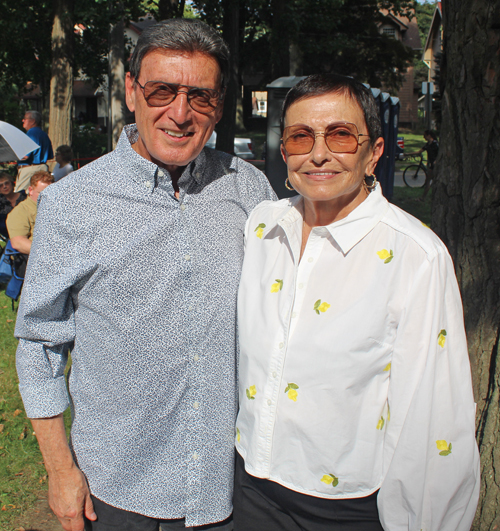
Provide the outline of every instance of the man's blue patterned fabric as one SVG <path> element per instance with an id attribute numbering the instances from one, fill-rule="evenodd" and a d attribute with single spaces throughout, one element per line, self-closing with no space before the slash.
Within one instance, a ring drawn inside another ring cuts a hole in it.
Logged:
<path id="1" fill-rule="evenodd" d="M 74 416 L 70 441 L 78 464 L 87 477 L 92 494 L 112 506 L 158 518 L 185 518 L 188 527 L 224 520 L 231 512 L 234 430 L 236 410 L 235 307 L 243 253 L 243 225 L 255 204 L 275 196 L 264 174 L 238 158 L 205 148 L 185 169 L 179 181 L 180 197 L 176 200 L 169 173 L 138 155 L 131 147 L 138 135 L 135 126 L 128 126 L 121 136 L 117 149 L 46 189 L 40 197 L 35 233 L 15 333 L 20 339 L 17 355 L 20 389 L 29 418 L 53 417 L 69 407 L 64 371 L 70 350 L 72 363 L 68 386 Z"/>

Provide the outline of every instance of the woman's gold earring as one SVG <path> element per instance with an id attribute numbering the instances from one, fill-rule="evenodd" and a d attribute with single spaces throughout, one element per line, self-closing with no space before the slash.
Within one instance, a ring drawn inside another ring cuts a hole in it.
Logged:
<path id="1" fill-rule="evenodd" d="M 285 181 L 285 186 L 288 190 L 292 191 L 296 191 L 295 190 L 291 185 L 288 176 Z"/>
<path id="2" fill-rule="evenodd" d="M 369 176 L 365 176 L 365 178 L 363 182 L 363 185 L 368 194 L 369 193 L 376 187 L 377 183 L 377 179 L 375 175 L 376 174 L 373 174 Z M 371 180 L 371 184 L 368 184 L 368 180 Z"/>

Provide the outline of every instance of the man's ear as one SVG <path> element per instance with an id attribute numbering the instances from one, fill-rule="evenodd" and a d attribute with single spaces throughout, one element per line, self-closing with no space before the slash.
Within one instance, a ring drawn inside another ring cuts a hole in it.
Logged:
<path id="1" fill-rule="evenodd" d="M 131 112 L 135 112 L 135 92 L 134 81 L 131 76 L 130 72 L 127 72 L 125 81 L 126 99 L 126 103 L 128 108 Z"/>
<path id="2" fill-rule="evenodd" d="M 223 115 L 224 101 L 225 100 L 222 100 L 217 107 L 214 112 L 214 114 L 216 122 L 217 123 L 220 121 Z"/>
<path id="3" fill-rule="evenodd" d="M 28 197 L 31 197 L 33 191 L 33 187 L 31 186 L 29 186 L 27 190 L 27 193 Z"/>

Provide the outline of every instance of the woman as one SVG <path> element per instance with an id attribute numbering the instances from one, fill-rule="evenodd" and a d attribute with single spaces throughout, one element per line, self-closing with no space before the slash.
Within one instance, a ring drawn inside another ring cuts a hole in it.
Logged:
<path id="1" fill-rule="evenodd" d="M 236 431 L 237 458 L 234 505 L 235 531 L 404 530 L 448 531 L 468 530 L 475 513 L 479 486 L 479 461 L 474 431 L 475 412 L 460 297 L 451 260 L 442 242 L 423 224 L 386 201 L 372 174 L 383 150 L 378 110 L 369 90 L 352 79 L 332 74 L 307 77 L 287 93 L 282 112 L 282 154 L 288 168 L 287 185 L 299 192 L 296 198 L 261 203 L 250 215 L 246 229 L 246 250 L 238 301 L 240 407 Z"/>
<path id="2" fill-rule="evenodd" d="M 0 234 L 8 239 L 8 235 L 5 222 L 7 214 L 18 204 L 26 198 L 26 194 L 24 191 L 14 192 L 14 183 L 12 178 L 7 172 L 0 172 Z"/>
<path id="3" fill-rule="evenodd" d="M 71 147 L 67 145 L 62 145 L 57 148 L 55 155 L 55 159 L 57 162 L 52 172 L 55 182 L 68 175 L 74 169 L 71 163 L 73 157 L 73 153 Z"/>

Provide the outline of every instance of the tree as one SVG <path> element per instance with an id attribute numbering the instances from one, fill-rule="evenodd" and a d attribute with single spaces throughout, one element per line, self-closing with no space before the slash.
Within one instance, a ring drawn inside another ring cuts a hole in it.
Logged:
<path id="1" fill-rule="evenodd" d="M 71 120 L 73 85 L 73 71 L 72 67 L 73 47 L 73 0 L 54 0 L 54 19 L 52 27 L 52 60 L 50 90 L 49 136 L 55 148 L 61 145 L 71 145 Z"/>
<path id="2" fill-rule="evenodd" d="M 500 205 L 500 53 L 500 3 L 496 0 L 443 0 L 444 58 L 441 73 L 444 90 L 440 154 L 437 165 L 433 196 L 432 219 L 433 227 L 447 245 L 454 260 L 463 299 L 477 410 L 477 439 L 481 456 L 482 487 L 479 507 L 473 527 L 474 531 L 492 531 L 500 527 L 500 482 L 497 474 L 500 469 Z"/>

